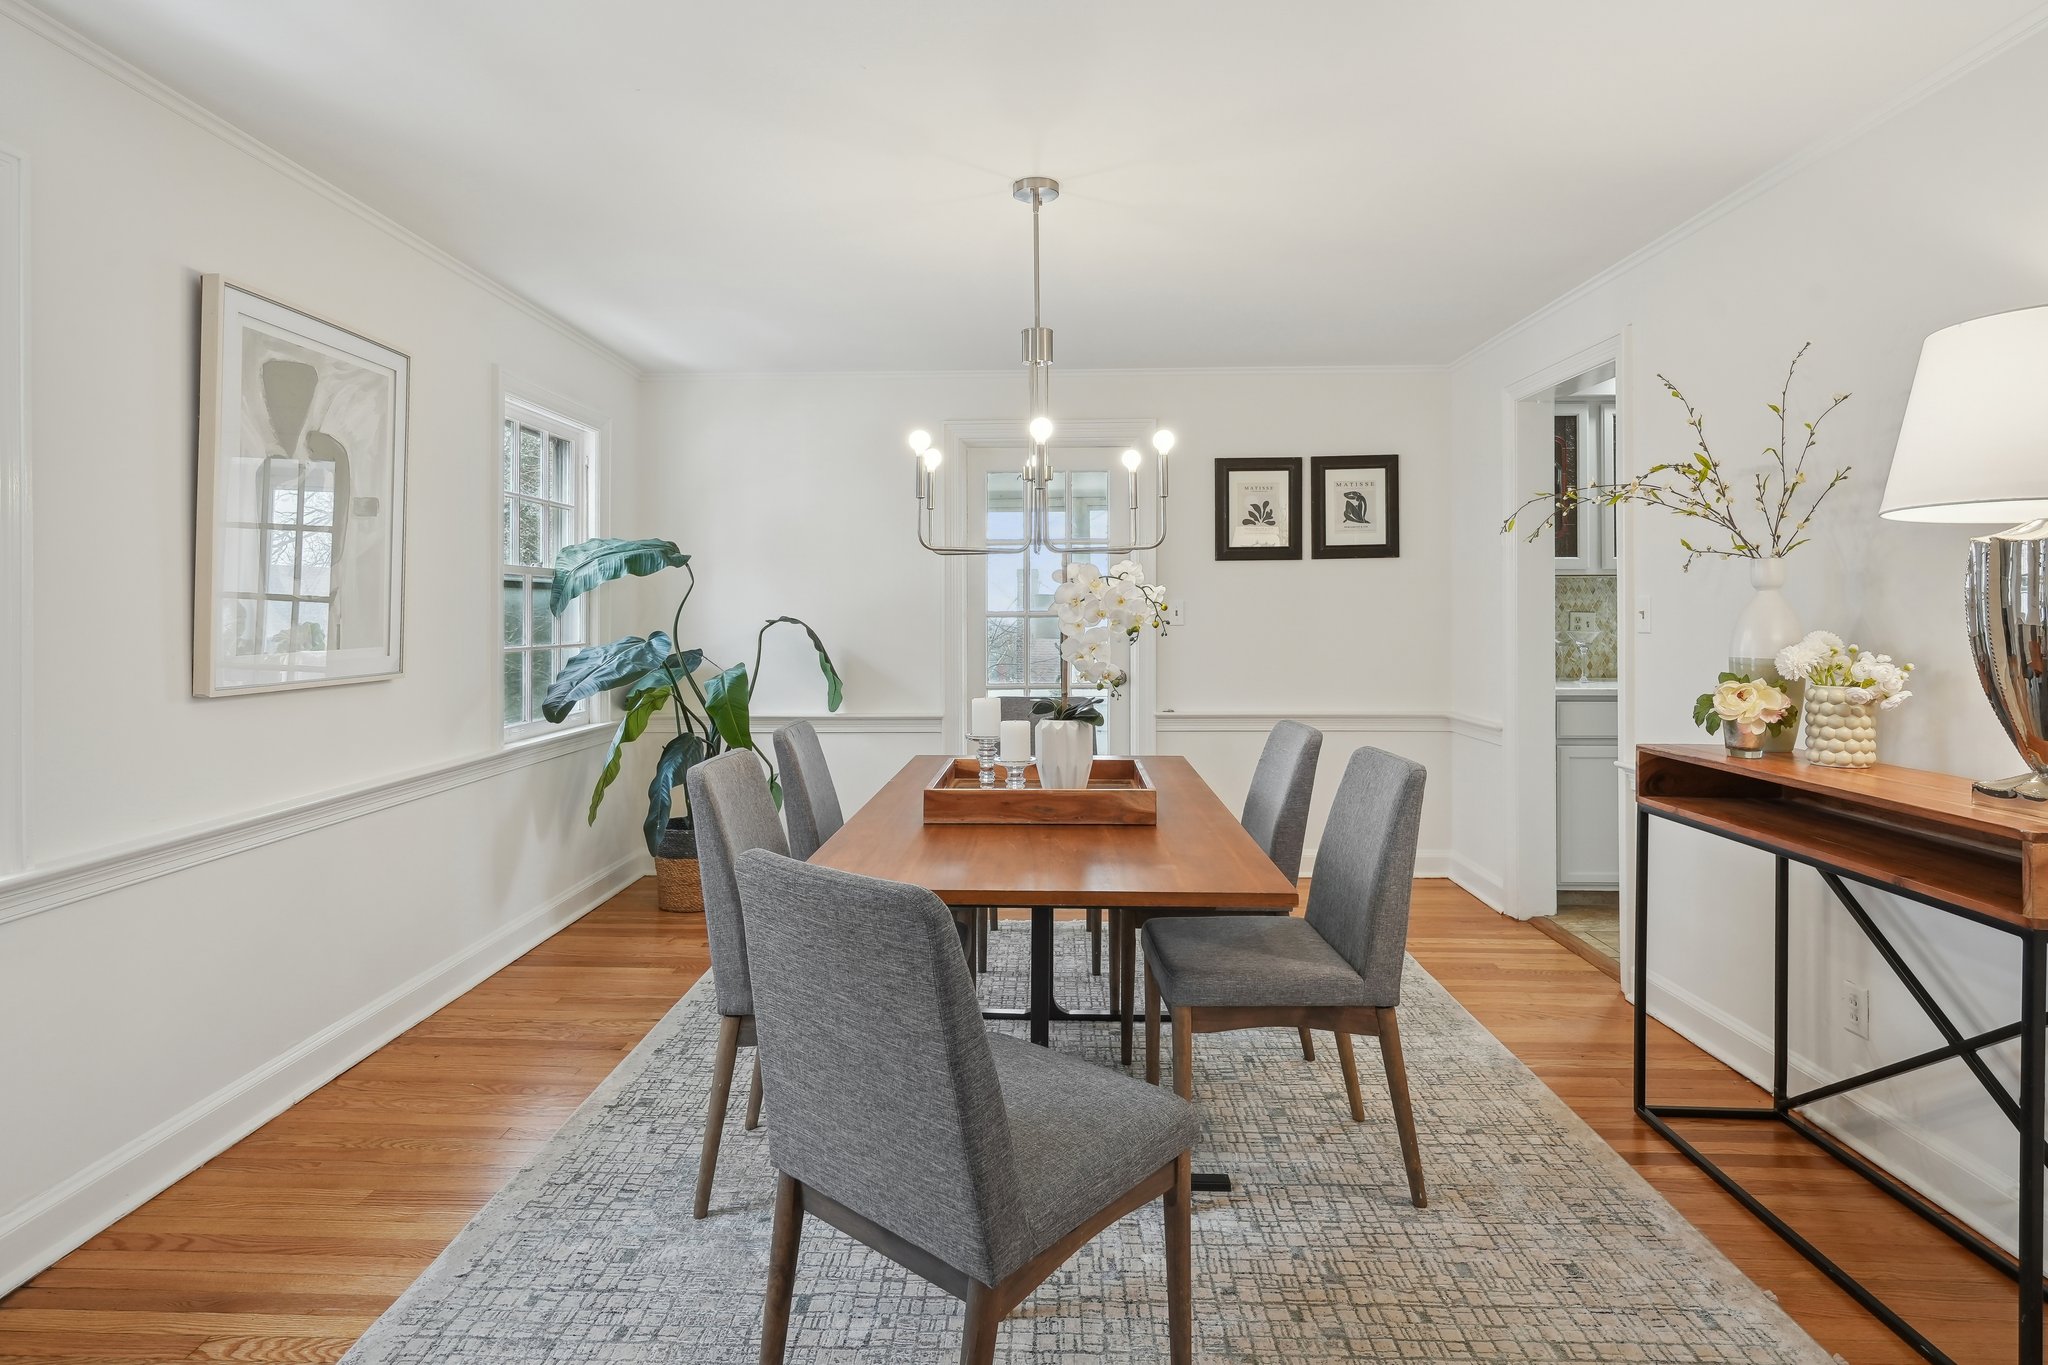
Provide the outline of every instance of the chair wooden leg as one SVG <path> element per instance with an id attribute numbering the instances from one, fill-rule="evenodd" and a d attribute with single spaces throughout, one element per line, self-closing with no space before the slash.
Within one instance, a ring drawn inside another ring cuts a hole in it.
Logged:
<path id="1" fill-rule="evenodd" d="M 701 1220 L 707 1216 L 714 1174 L 730 1093 L 742 1021 L 738 1016 L 722 1016 L 705 1119 L 705 1128 L 694 1205 L 694 1217 Z"/>
<path id="2" fill-rule="evenodd" d="M 1156 982 L 1148 973 L 1146 980 L 1146 1018 L 1145 1069 L 1147 1082 L 1154 1085 L 1159 1083 L 1160 1069 L 1161 998 Z"/>
<path id="3" fill-rule="evenodd" d="M 762 1098 L 762 1077 L 759 1056 L 757 1047 L 754 1057 L 744 1125 L 747 1131 L 756 1130 L 759 1126 Z"/>
<path id="4" fill-rule="evenodd" d="M 768 1279 L 764 1302 L 760 1359 L 762 1365 L 782 1365 L 785 1356 L 787 1335 L 803 1218 L 798 1182 L 787 1175 L 779 1175 L 774 1204 Z"/>
<path id="5" fill-rule="evenodd" d="M 1121 954 L 1120 911 L 1113 908 L 1104 911 L 1108 941 L 1108 987 L 1110 1013 L 1121 1013 L 1120 1002 L 1121 980 L 1120 964 Z"/>
<path id="6" fill-rule="evenodd" d="M 1174 1185 L 1164 1198 L 1165 1252 L 1168 1285 L 1170 1365 L 1192 1365 L 1191 1254 L 1191 1154 L 1184 1152 L 1176 1159 Z"/>
<path id="7" fill-rule="evenodd" d="M 1351 1036 L 1340 1029 L 1334 1035 L 1353 1121 L 1362 1123 L 1365 1117 Z"/>
<path id="8" fill-rule="evenodd" d="M 1136 979 L 1141 956 L 1137 917 L 1119 910 L 1116 915 L 1117 933 L 1122 945 L 1119 954 L 1121 977 L 1121 991 L 1125 1015 L 1120 1026 L 1121 1062 L 1128 1067 L 1132 1059 L 1132 1037 L 1137 1009 Z"/>
<path id="9" fill-rule="evenodd" d="M 1192 1010 L 1187 1007 L 1177 1007 L 1172 1010 L 1173 1024 L 1173 1065 L 1176 1092 L 1184 1099 L 1192 1100 L 1192 1065 L 1193 1037 Z"/>
<path id="10" fill-rule="evenodd" d="M 961 1365 L 993 1365 L 1001 1314 L 997 1307 L 994 1290 L 970 1279 L 960 1357 Z"/>
<path id="11" fill-rule="evenodd" d="M 1378 1009 L 1379 1033 L 1382 1055 L 1413 1204 L 1419 1208 L 1427 1207 L 1426 1190 L 1395 1010 L 1392 1006 Z"/>
<path id="12" fill-rule="evenodd" d="M 1315 1051 L 1312 1032 L 1305 1025 L 1297 1029 L 1304 1061 L 1311 1062 L 1315 1061 Z"/>
<path id="13" fill-rule="evenodd" d="M 1103 933 L 1102 912 L 1098 907 L 1086 910 L 1086 922 L 1091 941 L 1091 975 L 1102 975 L 1102 937 Z"/>

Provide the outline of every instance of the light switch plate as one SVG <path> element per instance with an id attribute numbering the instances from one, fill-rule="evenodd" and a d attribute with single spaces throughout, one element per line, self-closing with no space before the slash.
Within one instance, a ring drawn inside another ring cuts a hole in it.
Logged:
<path id="1" fill-rule="evenodd" d="M 1642 635 L 1652 634 L 1652 598 L 1647 595 L 1639 595 L 1635 598 L 1634 609 L 1635 633 Z"/>

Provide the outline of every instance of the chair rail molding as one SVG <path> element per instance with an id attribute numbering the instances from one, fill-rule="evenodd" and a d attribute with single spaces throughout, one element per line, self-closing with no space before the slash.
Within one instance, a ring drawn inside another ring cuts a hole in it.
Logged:
<path id="1" fill-rule="evenodd" d="M 32 580 L 26 323 L 28 306 L 27 241 L 27 165 L 25 157 L 0 144 L 0 878 L 25 868 L 28 860 L 27 829 Z"/>
<path id="2" fill-rule="evenodd" d="M 344 789 L 304 801 L 290 803 L 89 854 L 0 879 L 0 925 L 270 844 L 482 781 L 532 765 L 588 751 L 610 740 L 611 727 L 588 726 L 514 747 Z"/>
<path id="3" fill-rule="evenodd" d="M 821 734 L 941 734 L 945 718 L 935 713 L 865 714 L 852 713 L 792 713 L 780 715 L 754 715 L 751 722 L 755 730 L 771 732 L 800 721 L 807 721 Z"/>
<path id="4" fill-rule="evenodd" d="M 1328 733 L 1366 733 L 1454 734 L 1497 745 L 1501 742 L 1502 723 L 1452 712 L 1387 710 L 1374 709 L 1333 712 L 1281 712 L 1164 710 L 1155 713 L 1155 726 L 1160 733 L 1264 733 L 1281 719 L 1291 719 Z"/>

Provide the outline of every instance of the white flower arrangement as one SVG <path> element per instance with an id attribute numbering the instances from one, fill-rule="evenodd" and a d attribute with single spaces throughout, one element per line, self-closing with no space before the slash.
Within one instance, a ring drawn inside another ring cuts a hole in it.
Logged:
<path id="1" fill-rule="evenodd" d="M 1717 733 L 1724 724 L 1738 733 L 1754 737 L 1766 732 L 1775 735 L 1796 721 L 1798 713 L 1787 694 L 1768 682 L 1733 673 L 1722 673 L 1714 692 L 1703 694 L 1695 702 L 1694 721 L 1710 734 Z"/>
<path id="2" fill-rule="evenodd" d="M 1782 677 L 1806 680 L 1810 685 L 1848 689 L 1844 700 L 1858 704 L 1876 703 L 1884 710 L 1894 709 L 1913 694 L 1905 688 L 1914 667 L 1911 663 L 1895 663 L 1890 655 L 1866 653 L 1854 644 L 1845 644 L 1837 634 L 1817 630 L 1779 652 L 1774 663 Z"/>
<path id="3" fill-rule="evenodd" d="M 1128 672 L 1118 662 L 1117 641 L 1134 642 L 1144 630 L 1165 631 L 1167 604 L 1162 586 L 1145 583 L 1142 568 L 1135 560 L 1123 560 L 1104 573 L 1091 563 L 1076 562 L 1068 566 L 1052 598 L 1062 629 L 1061 653 L 1074 677 L 1090 686 L 1104 689 L 1114 698 L 1128 681 Z"/>

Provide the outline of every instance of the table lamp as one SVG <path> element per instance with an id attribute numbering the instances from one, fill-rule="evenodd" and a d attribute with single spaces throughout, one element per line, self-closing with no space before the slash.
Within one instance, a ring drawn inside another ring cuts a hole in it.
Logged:
<path id="1" fill-rule="evenodd" d="M 1965 588 L 1967 626 L 1981 684 L 2009 738 L 2030 767 L 2021 777 L 1972 784 L 1983 797 L 2048 801 L 2048 305 L 2009 311 L 1957 324 L 1930 335 L 1923 344 L 1880 511 L 1887 519 L 1947 523 L 2020 523 L 2003 532 L 1972 539 Z"/>

